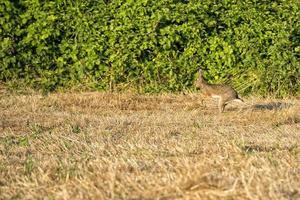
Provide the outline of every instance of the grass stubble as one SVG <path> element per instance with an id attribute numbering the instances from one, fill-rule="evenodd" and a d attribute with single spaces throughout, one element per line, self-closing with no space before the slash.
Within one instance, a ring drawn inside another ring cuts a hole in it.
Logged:
<path id="1" fill-rule="evenodd" d="M 215 102 L 208 100 L 203 101 L 200 94 L 179 94 L 143 95 L 128 93 L 91 93 L 55 93 L 44 96 L 38 94 L 20 95 L 5 93 L 0 94 L 0 199 L 300 199 L 300 101 L 296 99 L 266 99 L 250 97 L 245 99 L 246 104 L 232 104 L 227 107 L 225 113 L 219 114 Z"/>

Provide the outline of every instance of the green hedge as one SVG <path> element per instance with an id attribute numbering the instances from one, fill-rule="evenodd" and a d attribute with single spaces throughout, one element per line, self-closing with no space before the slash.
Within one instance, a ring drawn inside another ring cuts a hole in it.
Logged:
<path id="1" fill-rule="evenodd" d="M 174 91 L 191 88 L 198 67 L 204 69 L 206 78 L 212 82 L 226 82 L 235 86 L 242 93 L 272 94 L 277 96 L 300 95 L 300 0 L 245 0 L 241 1 L 229 0 L 108 0 L 103 1 L 89 0 L 76 1 L 66 0 L 47 1 L 31 0 L 1 0 L 0 8 L 0 81 L 9 83 L 16 80 L 34 88 L 50 91 L 59 88 L 67 88 L 77 86 L 107 90 L 133 88 L 148 92 L 159 91 Z"/>

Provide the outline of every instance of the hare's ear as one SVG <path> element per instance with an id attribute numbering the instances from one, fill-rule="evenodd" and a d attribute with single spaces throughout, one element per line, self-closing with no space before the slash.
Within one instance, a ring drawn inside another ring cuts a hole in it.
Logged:
<path id="1" fill-rule="evenodd" d="M 202 75 L 202 70 L 200 69 L 199 68 L 198 73 L 201 77 Z"/>

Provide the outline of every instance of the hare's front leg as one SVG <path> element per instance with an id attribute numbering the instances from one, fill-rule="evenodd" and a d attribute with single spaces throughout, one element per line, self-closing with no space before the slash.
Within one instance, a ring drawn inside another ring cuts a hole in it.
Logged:
<path id="1" fill-rule="evenodd" d="M 220 98 L 219 100 L 219 104 L 218 105 L 219 111 L 220 113 L 224 112 L 226 104 L 226 102 L 222 99 L 224 98 Z"/>

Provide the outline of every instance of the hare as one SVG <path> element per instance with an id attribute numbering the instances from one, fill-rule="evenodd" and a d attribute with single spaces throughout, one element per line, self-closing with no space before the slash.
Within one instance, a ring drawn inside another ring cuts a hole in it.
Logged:
<path id="1" fill-rule="evenodd" d="M 201 69 L 200 69 L 198 73 L 199 73 L 199 76 L 195 83 L 196 88 L 200 88 L 202 93 L 206 96 L 208 96 L 214 98 L 218 98 L 219 100 L 218 108 L 219 108 L 220 113 L 223 112 L 224 112 L 225 106 L 231 101 L 245 102 L 238 96 L 238 94 L 231 86 L 223 84 L 210 84 L 205 81 L 203 77 Z"/>

